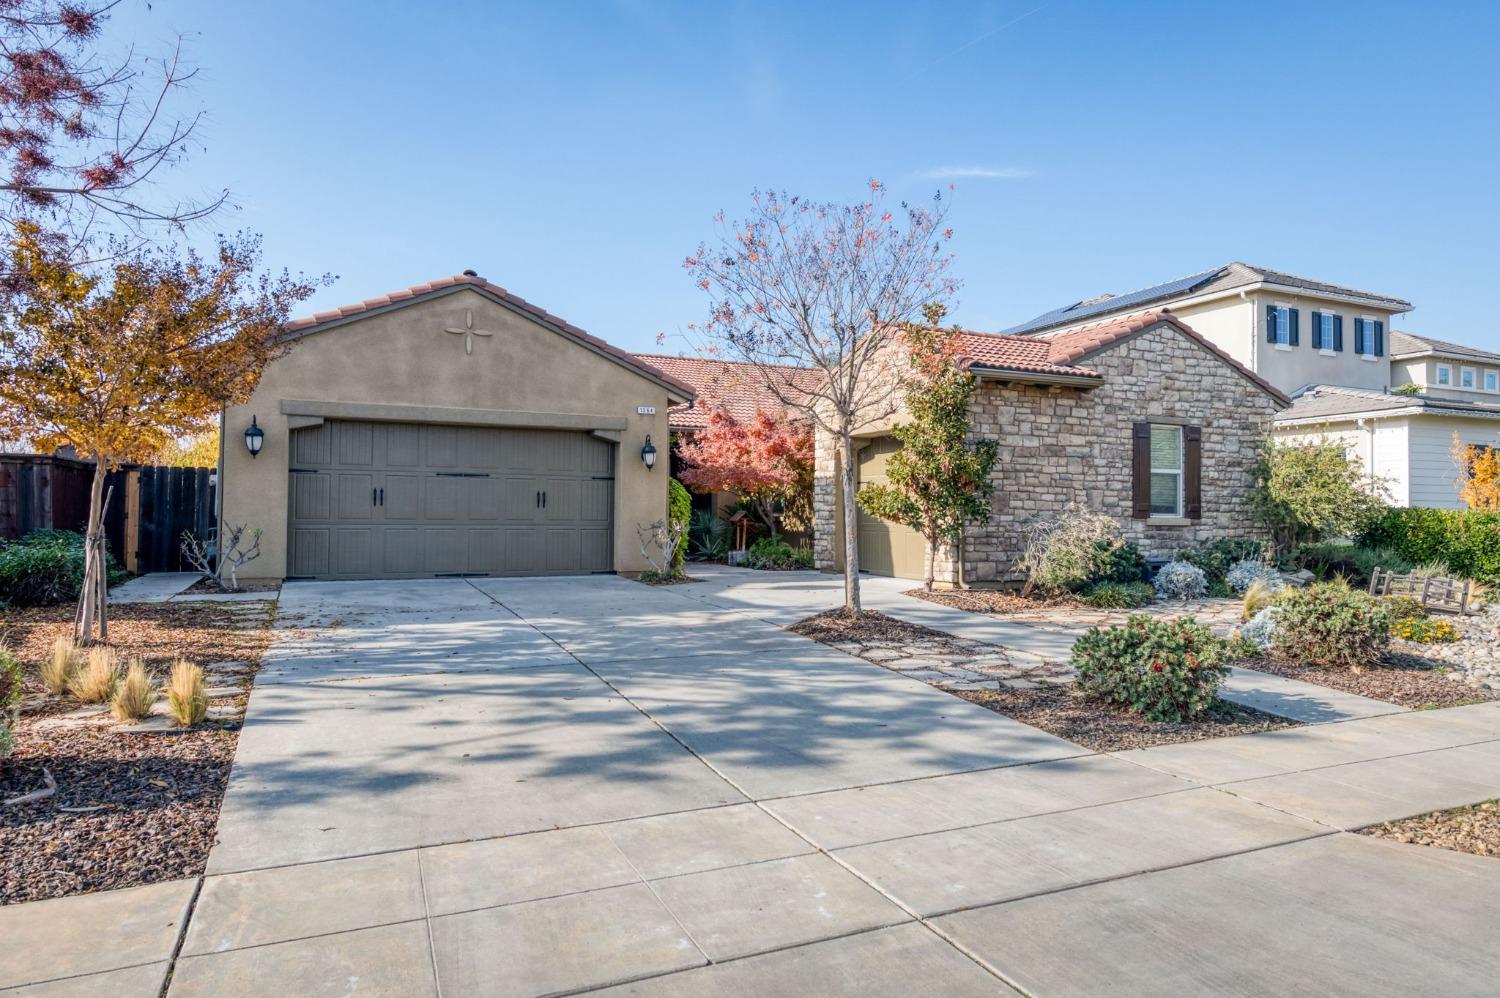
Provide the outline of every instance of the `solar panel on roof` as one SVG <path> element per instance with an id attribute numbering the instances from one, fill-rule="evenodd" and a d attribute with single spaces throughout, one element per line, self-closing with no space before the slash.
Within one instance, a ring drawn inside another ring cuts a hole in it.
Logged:
<path id="1" fill-rule="evenodd" d="M 1062 322 L 1073 322 L 1093 316 L 1112 312 L 1174 295 L 1190 289 L 1220 272 L 1223 267 L 1216 267 L 1210 270 L 1166 283 L 1087 304 L 1080 304 L 1046 313 L 1027 322 L 1001 331 L 1007 334 L 1019 334 L 1042 328 Z"/>

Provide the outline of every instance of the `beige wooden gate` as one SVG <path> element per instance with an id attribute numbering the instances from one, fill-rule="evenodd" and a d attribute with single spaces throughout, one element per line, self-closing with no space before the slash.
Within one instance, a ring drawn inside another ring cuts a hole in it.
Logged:
<path id="1" fill-rule="evenodd" d="M 872 516 L 860 510 L 858 514 L 858 538 L 861 570 L 880 575 L 917 579 L 925 577 L 926 540 L 912 528 Z M 890 436 L 873 439 L 857 454 L 857 481 L 859 485 L 886 482 L 886 466 L 890 457 L 900 449 L 900 442 Z"/>

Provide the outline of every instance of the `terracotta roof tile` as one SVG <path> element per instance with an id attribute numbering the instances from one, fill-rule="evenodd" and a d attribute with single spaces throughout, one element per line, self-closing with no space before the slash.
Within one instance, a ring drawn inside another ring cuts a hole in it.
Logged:
<path id="1" fill-rule="evenodd" d="M 290 322 L 283 327 L 283 333 L 291 337 L 309 334 L 328 324 L 460 286 L 467 285 L 497 298 L 543 322 L 559 329 L 625 365 L 690 399 L 696 394 L 690 385 L 669 375 L 633 354 L 618 348 L 479 276 L 460 274 L 428 282 Z"/>
<path id="2" fill-rule="evenodd" d="M 705 428 L 714 409 L 721 406 L 737 419 L 743 420 L 753 416 L 757 408 L 774 411 L 784 408 L 781 399 L 767 387 L 768 378 L 775 378 L 786 387 L 788 393 L 812 390 L 823 376 L 821 371 L 786 365 L 757 365 L 723 360 L 651 354 L 641 354 L 641 359 L 672 377 L 693 387 L 697 395 L 696 401 L 672 407 L 669 423 L 673 429 L 692 430 Z"/>

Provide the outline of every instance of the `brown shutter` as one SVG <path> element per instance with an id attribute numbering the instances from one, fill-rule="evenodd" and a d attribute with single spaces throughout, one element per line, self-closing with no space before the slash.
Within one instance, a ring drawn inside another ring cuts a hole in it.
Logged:
<path id="1" fill-rule="evenodd" d="M 1202 519 L 1202 487 L 1201 482 L 1202 428 L 1197 426 L 1185 426 L 1184 431 L 1184 501 L 1186 518 L 1193 520 Z"/>
<path id="2" fill-rule="evenodd" d="M 1151 435 L 1150 424 L 1146 422 L 1138 422 L 1133 425 L 1133 491 L 1132 516 L 1136 519 L 1148 519 L 1151 511 L 1150 480 L 1150 441 Z"/>

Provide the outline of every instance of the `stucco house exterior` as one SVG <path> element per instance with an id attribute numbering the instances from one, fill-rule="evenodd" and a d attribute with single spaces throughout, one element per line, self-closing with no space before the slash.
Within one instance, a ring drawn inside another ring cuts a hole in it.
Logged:
<path id="1" fill-rule="evenodd" d="M 1076 502 L 1112 516 L 1149 558 L 1166 559 L 1188 544 L 1217 538 L 1261 536 L 1249 509 L 1254 463 L 1274 417 L 1290 403 L 1287 396 L 1166 309 L 1153 309 L 1076 327 L 1048 337 L 963 332 L 959 341 L 962 362 L 980 381 L 972 408 L 973 434 L 999 443 L 990 520 L 969 526 L 960 551 L 938 552 L 938 580 L 946 584 L 1006 584 L 1020 580 L 1014 568 L 1024 548 L 1024 524 Z M 861 513 L 857 525 L 862 568 L 876 574 L 920 578 L 926 542 L 908 528 Z M 821 432 L 817 439 L 815 496 L 815 554 L 821 568 L 840 568 L 843 549 L 838 459 L 833 438 Z M 888 419 L 859 428 L 856 444 L 857 482 L 882 481 L 886 461 L 899 447 L 888 431 L 906 417 L 899 410 Z"/>
<path id="2" fill-rule="evenodd" d="M 669 408 L 694 398 L 689 385 L 468 271 L 294 322 L 285 328 L 287 351 L 267 366 L 250 401 L 223 412 L 219 522 L 262 530 L 261 557 L 247 565 L 241 577 L 344 579 L 638 572 L 648 567 L 639 550 L 636 527 L 664 517 L 667 499 L 666 461 L 652 470 L 642 458 L 648 439 L 666 453 Z M 263 434 L 259 454 L 252 456 L 243 439 L 252 422 Z"/>

